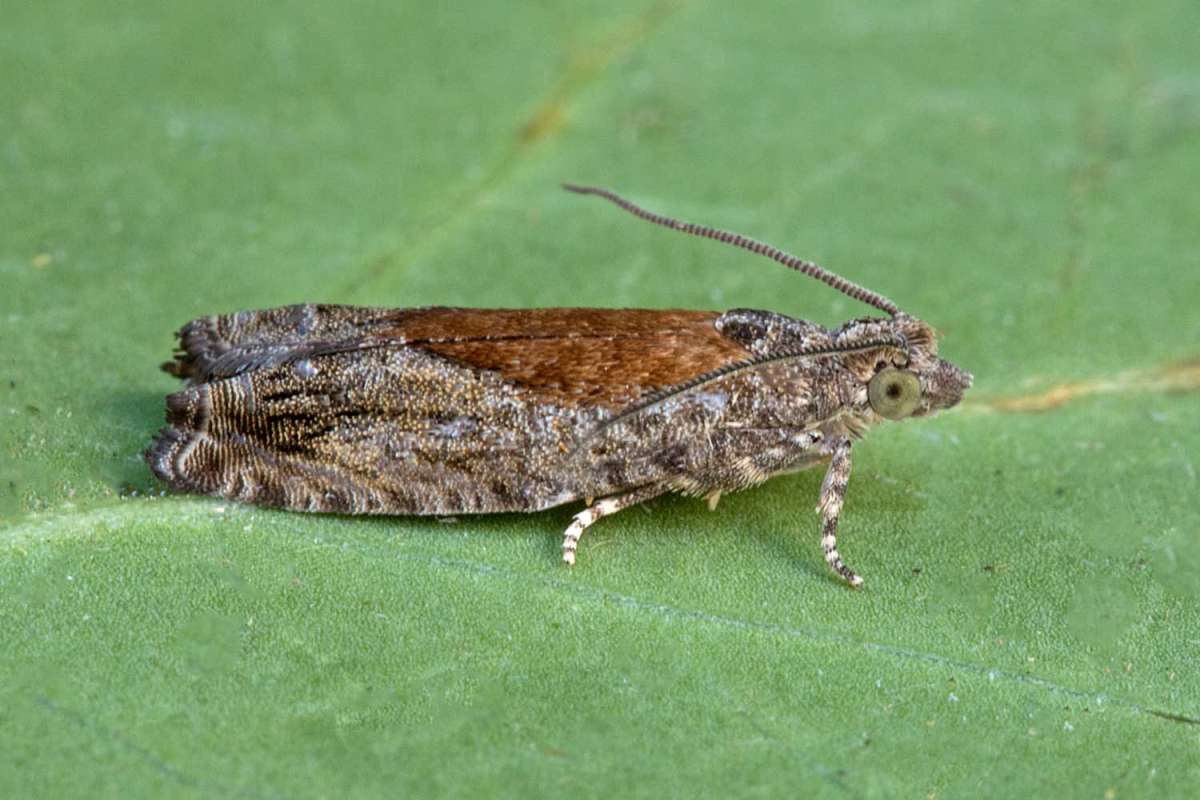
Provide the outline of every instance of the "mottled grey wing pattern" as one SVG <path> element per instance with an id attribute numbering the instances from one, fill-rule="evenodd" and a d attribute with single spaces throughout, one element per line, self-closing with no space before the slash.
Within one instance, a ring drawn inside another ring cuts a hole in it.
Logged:
<path id="1" fill-rule="evenodd" d="M 294 510 L 352 513 L 440 514 L 533 509 L 547 505 L 562 491 L 552 473 L 538 468 L 554 458 L 555 432 L 538 428 L 518 390 L 491 374 L 474 372 L 418 349 L 400 346 L 327 354 L 194 385 L 167 398 L 167 425 L 151 448 L 151 463 L 156 473 L 176 488 Z"/>
<path id="2" fill-rule="evenodd" d="M 358 350 L 377 345 L 386 340 L 386 331 L 421 310 L 358 308 L 312 304 L 303 304 L 276 308 L 205 317 L 191 321 L 178 332 L 179 346 L 174 361 L 163 364 L 163 369 L 192 383 L 200 383 L 216 378 L 228 377 L 318 355 Z"/>

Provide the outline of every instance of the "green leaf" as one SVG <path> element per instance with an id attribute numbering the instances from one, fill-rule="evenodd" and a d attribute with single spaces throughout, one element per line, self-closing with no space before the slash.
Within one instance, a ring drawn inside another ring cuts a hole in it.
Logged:
<path id="1" fill-rule="evenodd" d="M 1200 57 L 1196 3 L 1090 4 L 589 2 L 566 4 L 129 3 L 8 3 L 0 46 L 0 631 L 0 794 L 7 797 L 577 796 L 1191 796 L 1200 778 L 1200 402 Z M 829 324 L 866 313 L 858 304 L 762 259 L 656 229 L 557 188 L 565 180 L 606 184 L 658 210 L 767 239 L 884 293 L 943 332 L 942 353 L 977 376 L 965 405 L 936 418 L 883 426 L 857 446 L 840 550 L 868 582 L 855 593 L 827 574 L 818 546 L 818 471 L 781 478 L 719 505 L 668 497 L 589 529 L 573 571 L 558 563 L 559 537 L 574 510 L 445 520 L 309 517 L 160 492 L 141 459 L 174 382 L 158 371 L 180 323 L 205 314 L 315 300 L 385 305 L 763 307 Z"/>

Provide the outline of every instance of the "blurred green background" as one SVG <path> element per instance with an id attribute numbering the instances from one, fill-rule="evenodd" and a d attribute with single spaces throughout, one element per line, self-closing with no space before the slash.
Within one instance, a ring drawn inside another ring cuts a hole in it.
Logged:
<path id="1" fill-rule="evenodd" d="M 1200 456 L 1200 7 L 1195 2 L 1097 3 L 632 2 L 420 4 L 129 3 L 6 3 L 0 38 L 0 795 L 11 797 L 727 796 L 1191 796 L 1200 777 L 1200 511 L 1196 502 Z M 941 417 L 878 429 L 857 448 L 841 550 L 868 583 L 855 593 L 828 576 L 818 551 L 817 472 L 778 479 L 707 509 L 673 497 L 604 521 L 588 533 L 573 572 L 558 564 L 560 534 L 575 509 L 455 520 L 318 518 L 161 493 L 141 459 L 174 381 L 158 371 L 180 323 L 204 314 L 314 300 L 382 305 L 764 307 L 833 325 L 866 309 L 762 259 L 649 227 L 556 187 L 565 180 L 606 184 L 657 210 L 759 236 L 884 293 L 943 332 L 942 353 L 977 376 L 967 404 Z"/>

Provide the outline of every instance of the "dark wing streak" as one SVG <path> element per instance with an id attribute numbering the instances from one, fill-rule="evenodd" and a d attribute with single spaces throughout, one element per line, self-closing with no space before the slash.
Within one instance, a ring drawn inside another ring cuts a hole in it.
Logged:
<path id="1" fill-rule="evenodd" d="M 484 342 L 581 340 L 593 339 L 609 341 L 628 339 L 633 340 L 646 338 L 652 335 L 683 335 L 693 332 L 684 328 L 667 328 L 651 333 L 577 333 L 540 335 L 536 334 L 457 336 L 405 338 L 398 337 L 392 341 L 398 344 L 417 346 L 433 344 L 450 344 Z"/>
<path id="2" fill-rule="evenodd" d="M 577 448 L 612 427 L 626 422 L 630 419 L 666 401 L 690 392 L 737 373 L 802 359 L 825 357 L 889 347 L 905 348 L 906 343 L 901 337 L 893 336 L 869 340 L 851 345 L 821 345 L 785 351 L 729 364 L 702 374 L 683 383 L 653 392 L 633 405 L 602 422 L 582 439 Z"/>
<path id="3" fill-rule="evenodd" d="M 371 339 L 342 341 L 312 342 L 300 344 L 283 343 L 254 347 L 231 348 L 206 363 L 196 365 L 195 370 L 189 377 L 194 383 L 237 376 L 246 372 L 272 368 L 310 358 L 348 352 L 374 349 L 396 344 L 387 340 Z"/>

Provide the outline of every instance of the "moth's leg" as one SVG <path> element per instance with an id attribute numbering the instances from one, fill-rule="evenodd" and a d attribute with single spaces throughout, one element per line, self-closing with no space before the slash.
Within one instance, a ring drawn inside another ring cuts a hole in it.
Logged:
<path id="1" fill-rule="evenodd" d="M 566 530 L 562 546 L 564 563 L 573 566 L 579 540 L 584 530 L 600 519 L 627 507 L 646 501 L 664 493 L 666 489 L 661 486 L 655 485 L 641 488 L 623 495 L 617 495 L 602 499 L 574 516 L 573 520 Z"/>
<path id="2" fill-rule="evenodd" d="M 831 460 L 822 485 L 820 498 L 817 510 L 823 517 L 821 542 L 825 559 L 830 568 L 844 579 L 853 587 L 859 587 L 864 580 L 847 566 L 842 560 L 836 548 L 836 536 L 839 517 L 843 504 L 851 469 L 851 443 L 847 438 L 833 443 Z"/>

